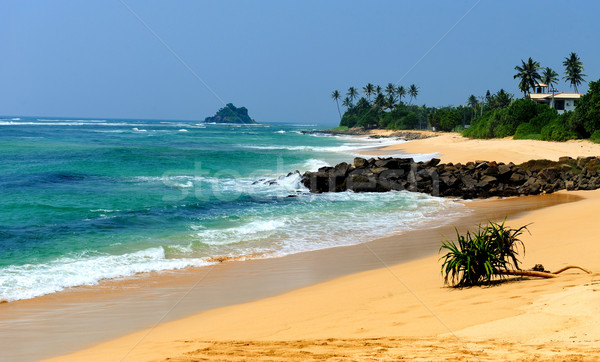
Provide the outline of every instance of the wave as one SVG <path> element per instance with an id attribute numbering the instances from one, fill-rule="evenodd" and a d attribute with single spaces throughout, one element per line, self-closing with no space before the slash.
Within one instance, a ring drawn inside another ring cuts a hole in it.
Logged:
<path id="1" fill-rule="evenodd" d="M 329 166 L 331 165 L 327 162 L 322 160 L 316 159 L 309 159 L 304 163 L 303 167 L 309 171 L 317 171 L 319 168 Z"/>
<path id="2" fill-rule="evenodd" d="M 207 245 L 221 245 L 234 244 L 242 242 L 248 242 L 252 238 L 268 238 L 272 236 L 275 231 L 284 227 L 286 223 L 282 220 L 271 219 L 269 220 L 258 220 L 239 226 L 223 229 L 216 229 L 202 230 L 197 232 L 196 235 L 200 242 Z"/>
<path id="3" fill-rule="evenodd" d="M 12 301 L 22 299 L 27 299 L 60 291 L 72 287 L 97 284 L 104 279 L 132 276 L 139 273 L 167 270 L 172 270 L 195 266 L 203 266 L 213 264 L 201 258 L 178 259 L 166 259 L 164 248 L 158 247 L 121 255 L 90 255 L 83 254 L 75 256 L 63 257 L 47 263 L 8 266 L 0 269 L 0 300 Z"/>

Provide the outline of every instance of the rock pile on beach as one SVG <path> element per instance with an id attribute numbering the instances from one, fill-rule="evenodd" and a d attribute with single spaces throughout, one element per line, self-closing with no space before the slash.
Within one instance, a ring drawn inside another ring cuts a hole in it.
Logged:
<path id="1" fill-rule="evenodd" d="M 411 158 L 376 158 L 367 159 L 356 157 L 353 164 L 341 163 L 333 167 L 322 167 L 316 172 L 305 172 L 300 181 L 313 193 L 353 191 L 358 192 L 384 192 L 394 190 L 403 190 L 426 193 L 436 196 L 458 197 L 464 199 L 529 195 L 554 192 L 562 189 L 573 190 L 590 190 L 600 188 L 600 157 L 582 157 L 575 159 L 568 157 L 561 157 L 558 162 L 546 160 L 533 160 L 519 165 L 499 163 L 487 161 L 476 161 L 463 164 L 442 163 L 436 158 L 426 162 L 416 162 Z"/>

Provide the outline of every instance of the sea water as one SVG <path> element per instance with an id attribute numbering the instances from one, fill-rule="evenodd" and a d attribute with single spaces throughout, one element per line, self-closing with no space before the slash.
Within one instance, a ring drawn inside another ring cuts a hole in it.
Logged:
<path id="1" fill-rule="evenodd" d="M 310 194 L 299 182 L 299 175 L 290 172 L 312 170 L 344 161 L 349 163 L 358 151 L 396 141 L 387 139 L 372 140 L 353 137 L 339 137 L 307 132 L 318 129 L 317 125 L 273 124 L 245 125 L 225 125 L 183 121 L 0 117 L 0 300 L 10 301 L 31 298 L 77 286 L 97 284 L 101 279 L 125 277 L 139 273 L 208 265 L 224 260 L 277 257 L 292 253 L 353 244 L 404 231 L 441 215 L 460 211 L 460 207 L 451 201 L 410 192 Z"/>

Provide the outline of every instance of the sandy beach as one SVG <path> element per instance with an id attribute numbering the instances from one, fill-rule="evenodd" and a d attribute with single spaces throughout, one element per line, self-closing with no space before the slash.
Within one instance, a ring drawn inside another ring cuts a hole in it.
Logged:
<path id="1" fill-rule="evenodd" d="M 591 275 L 576 271 L 568 271 L 553 279 L 515 279 L 489 287 L 458 289 L 444 287 L 436 251 L 441 235 L 453 238 L 451 225 L 421 235 L 431 245 L 421 258 L 405 262 L 386 262 L 385 251 L 365 244 L 353 247 L 372 257 L 380 268 L 358 272 L 254 301 L 209 310 L 132 333 L 56 359 L 61 360 L 307 360 L 316 359 L 347 360 L 375 360 L 410 359 L 435 360 L 600 360 L 600 244 L 594 227 L 600 207 L 600 190 L 570 192 L 507 200 L 489 200 L 473 202 L 471 207 L 484 209 L 476 216 L 484 221 L 497 206 L 504 205 L 510 227 L 530 224 L 531 235 L 523 235 L 527 251 L 522 260 L 524 269 L 539 263 L 553 271 L 567 265 L 579 265 L 592 271 Z M 384 152 L 438 153 L 444 162 L 464 162 L 479 159 L 518 163 L 533 159 L 600 155 L 600 145 L 582 141 L 562 143 L 503 140 L 466 140 L 455 134 L 443 134 L 436 137 L 385 147 Z M 527 198 L 533 206 L 556 197 L 563 202 L 531 211 L 513 206 Z M 464 230 L 478 218 L 462 220 L 459 230 Z"/>

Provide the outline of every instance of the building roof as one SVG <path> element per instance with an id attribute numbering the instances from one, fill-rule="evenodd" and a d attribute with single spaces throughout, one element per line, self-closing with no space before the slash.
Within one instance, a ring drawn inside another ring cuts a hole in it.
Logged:
<path id="1" fill-rule="evenodd" d="M 565 99 L 579 99 L 582 95 L 581 93 L 567 92 L 563 92 L 559 93 L 555 93 L 554 98 Z"/>
<path id="2" fill-rule="evenodd" d="M 536 83 L 533 85 L 536 87 L 548 87 L 548 85 L 544 83 L 540 82 Z"/>
<path id="3" fill-rule="evenodd" d="M 579 99 L 582 95 L 583 94 L 579 93 L 559 92 L 561 93 L 555 93 L 554 96 L 555 99 Z M 553 95 L 550 93 L 530 93 L 528 96 L 529 99 L 536 100 L 551 99 Z"/>
<path id="4" fill-rule="evenodd" d="M 552 94 L 544 93 L 531 93 L 526 96 L 530 99 L 535 100 L 540 100 L 544 99 L 551 98 Z"/>

